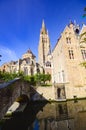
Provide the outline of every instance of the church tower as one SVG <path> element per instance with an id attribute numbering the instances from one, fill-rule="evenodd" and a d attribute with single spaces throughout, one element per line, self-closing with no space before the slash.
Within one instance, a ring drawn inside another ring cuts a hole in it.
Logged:
<path id="1" fill-rule="evenodd" d="M 47 64 L 48 59 L 48 55 L 50 55 L 51 51 L 50 45 L 50 41 L 49 37 L 48 32 L 46 29 L 45 24 L 43 19 L 42 25 L 42 29 L 41 27 L 39 42 L 38 51 L 38 61 L 41 66 L 45 67 L 46 62 Z"/>

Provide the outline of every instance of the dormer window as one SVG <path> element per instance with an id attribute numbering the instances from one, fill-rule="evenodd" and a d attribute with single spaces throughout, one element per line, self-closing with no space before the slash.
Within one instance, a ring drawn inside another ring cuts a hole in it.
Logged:
<path id="1" fill-rule="evenodd" d="M 75 32 L 77 34 L 79 34 L 79 29 L 76 29 Z"/>
<path id="2" fill-rule="evenodd" d="M 67 37 L 66 40 L 67 43 L 71 43 L 71 38 L 69 37 Z"/>

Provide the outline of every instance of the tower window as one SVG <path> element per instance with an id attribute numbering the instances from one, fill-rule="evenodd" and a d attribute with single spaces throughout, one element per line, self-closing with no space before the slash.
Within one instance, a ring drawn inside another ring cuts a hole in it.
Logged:
<path id="1" fill-rule="evenodd" d="M 42 38 L 42 42 L 44 43 L 48 41 L 47 40 L 46 38 Z"/>
<path id="2" fill-rule="evenodd" d="M 66 40 L 67 43 L 71 43 L 71 38 L 69 37 L 67 37 Z"/>
<path id="3" fill-rule="evenodd" d="M 85 61 L 86 58 L 86 50 L 81 50 L 82 56 Z"/>
<path id="4" fill-rule="evenodd" d="M 43 37 L 42 40 L 43 44 L 45 41 L 45 39 Z"/>
<path id="5" fill-rule="evenodd" d="M 69 57 L 70 59 L 74 59 L 74 55 L 73 50 L 69 50 Z"/>

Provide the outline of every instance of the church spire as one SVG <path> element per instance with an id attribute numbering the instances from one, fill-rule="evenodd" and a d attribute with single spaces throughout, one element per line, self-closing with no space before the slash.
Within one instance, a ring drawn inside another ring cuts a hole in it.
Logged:
<path id="1" fill-rule="evenodd" d="M 49 37 L 48 32 L 45 25 L 44 20 L 42 22 L 41 32 L 40 30 L 40 36 L 38 50 L 38 60 L 40 65 L 44 67 L 50 56 L 50 49 L 51 51 L 50 45 L 50 41 Z"/>
<path id="2" fill-rule="evenodd" d="M 42 24 L 42 28 L 45 28 L 45 25 L 44 20 L 43 18 Z"/>
<path id="3" fill-rule="evenodd" d="M 44 19 L 42 22 L 41 34 L 47 34 L 46 27 L 45 26 Z"/>

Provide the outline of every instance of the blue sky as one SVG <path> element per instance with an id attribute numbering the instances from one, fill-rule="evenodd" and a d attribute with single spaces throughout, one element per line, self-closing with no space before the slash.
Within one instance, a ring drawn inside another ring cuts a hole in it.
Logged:
<path id="1" fill-rule="evenodd" d="M 38 57 L 38 50 L 39 36 L 42 23 L 43 18 L 44 19 L 46 27 L 48 30 L 50 38 L 50 40 L 52 48 L 54 48 L 55 45 L 57 40 L 60 35 L 60 33 L 64 30 L 65 26 L 69 23 L 70 20 L 74 21 L 75 19 L 77 23 L 78 24 L 82 25 L 82 23 L 86 23 L 86 18 L 83 18 L 82 16 L 84 12 L 84 8 L 86 5 L 86 0 L 0 0 L 0 53 L 2 56 L 1 60 L 0 65 L 4 63 L 12 60 L 16 60 L 19 58 L 21 58 L 22 54 L 23 54 L 30 48 L 34 54 Z"/>

